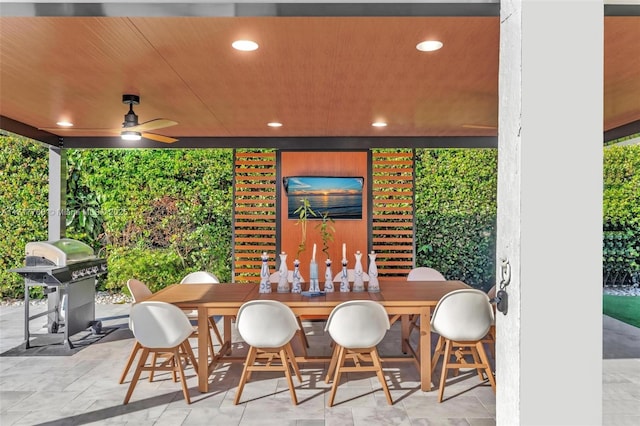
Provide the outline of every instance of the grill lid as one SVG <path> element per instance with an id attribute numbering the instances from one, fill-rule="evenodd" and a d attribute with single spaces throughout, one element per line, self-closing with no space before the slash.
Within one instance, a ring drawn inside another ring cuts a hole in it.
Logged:
<path id="1" fill-rule="evenodd" d="M 27 258 L 43 258 L 51 262 L 57 266 L 65 266 L 74 263 L 95 259 L 96 257 L 92 248 L 88 245 L 78 240 L 64 238 L 57 241 L 50 241 L 30 242 L 26 244 L 25 250 Z"/>

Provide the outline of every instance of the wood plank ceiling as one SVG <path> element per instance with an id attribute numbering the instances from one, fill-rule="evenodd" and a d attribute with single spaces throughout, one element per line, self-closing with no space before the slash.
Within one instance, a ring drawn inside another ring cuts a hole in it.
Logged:
<path id="1" fill-rule="evenodd" d="M 499 16 L 417 17 L 49 17 L 2 16 L 0 22 L 0 112 L 6 124 L 13 121 L 70 139 L 74 137 L 117 137 L 127 108 L 121 101 L 124 93 L 140 94 L 141 104 L 134 107 L 141 123 L 159 117 L 179 122 L 156 133 L 178 138 L 295 137 L 452 136 L 477 137 L 497 135 L 498 92 Z M 604 130 L 609 130 L 640 120 L 640 17 L 605 17 Z M 445 47 L 433 53 L 416 51 L 416 43 L 429 39 L 441 40 Z M 241 52 L 230 48 L 235 39 L 252 39 L 261 47 L 253 52 Z M 56 127 L 57 120 L 73 121 L 71 131 Z M 388 122 L 387 128 L 375 128 L 370 124 L 377 120 Z M 279 129 L 266 126 L 273 120 L 284 124 Z"/>

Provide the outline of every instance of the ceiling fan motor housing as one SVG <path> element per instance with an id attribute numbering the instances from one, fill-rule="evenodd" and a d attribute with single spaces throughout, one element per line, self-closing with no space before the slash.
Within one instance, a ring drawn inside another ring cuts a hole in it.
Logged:
<path id="1" fill-rule="evenodd" d="M 140 102 L 140 98 L 138 95 L 128 94 L 124 94 L 122 98 L 122 102 L 125 104 L 134 105 L 132 104 L 138 105 Z"/>
<path id="2" fill-rule="evenodd" d="M 128 113 L 124 117 L 123 128 L 133 127 L 138 125 L 138 117 L 133 110 L 133 104 L 138 105 L 140 100 L 138 95 L 125 94 L 122 98 L 122 102 L 130 106 Z"/>

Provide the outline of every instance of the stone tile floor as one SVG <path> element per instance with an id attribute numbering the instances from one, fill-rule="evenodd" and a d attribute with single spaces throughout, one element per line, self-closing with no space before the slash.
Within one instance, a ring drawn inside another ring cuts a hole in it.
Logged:
<path id="1" fill-rule="evenodd" d="M 634 327 L 607 316 L 603 316 L 603 403 L 602 407 L 603 415 L 603 426 L 628 426 L 640 424 L 640 328 Z"/>
<path id="2" fill-rule="evenodd" d="M 241 363 L 219 365 L 210 377 L 212 392 L 202 395 L 197 388 L 197 379 L 191 369 L 187 370 L 192 405 L 185 404 L 179 383 L 174 383 L 168 374 L 158 374 L 154 381 L 140 380 L 128 405 L 121 405 L 132 374 L 122 386 L 117 382 L 134 341 L 127 327 L 129 304 L 96 304 L 96 317 L 107 327 L 120 327 L 117 331 L 72 356 L 0 357 L 0 425 L 11 425 L 171 425 L 272 425 L 495 425 L 495 395 L 488 384 L 480 382 L 474 372 L 464 373 L 447 384 L 444 403 L 437 403 L 437 392 L 424 393 L 419 390 L 418 373 L 413 363 L 385 363 L 385 373 L 395 404 L 389 406 L 374 374 L 350 374 L 338 389 L 335 407 L 326 408 L 330 386 L 323 383 L 327 365 L 323 363 L 301 365 L 303 383 L 295 385 L 300 405 L 293 407 L 284 377 L 275 373 L 255 373 L 245 387 L 240 405 L 235 406 L 233 401 L 241 369 Z M 640 424 L 640 358 L 623 358 L 640 340 L 640 329 L 630 330 L 605 316 L 604 328 L 631 344 L 603 360 L 603 424 L 612 426 Z M 23 308 L 19 306 L 0 306 L 0 354 L 20 344 L 23 338 Z M 304 322 L 310 345 L 324 353 L 329 353 L 328 340 L 322 329 L 323 322 Z M 394 356 L 399 340 L 399 328 L 394 326 L 380 346 L 381 353 Z M 31 322 L 30 330 L 34 333 L 46 333 L 46 317 Z M 234 346 L 242 353 L 242 340 L 233 335 Z M 31 310 L 32 315 L 46 307 L 35 306 Z"/>

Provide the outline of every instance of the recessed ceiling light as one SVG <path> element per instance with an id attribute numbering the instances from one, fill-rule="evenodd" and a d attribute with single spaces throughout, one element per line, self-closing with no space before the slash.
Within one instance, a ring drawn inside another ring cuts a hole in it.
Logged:
<path id="1" fill-rule="evenodd" d="M 282 127 L 283 125 L 282 123 L 278 122 L 270 122 L 266 124 L 270 127 Z"/>
<path id="2" fill-rule="evenodd" d="M 58 121 L 56 124 L 61 127 L 72 127 L 73 125 L 74 124 L 68 121 L 64 121 L 64 120 L 62 121 Z"/>
<path id="3" fill-rule="evenodd" d="M 232 43 L 232 47 L 236 49 L 236 50 L 245 51 L 253 51 L 257 49 L 259 47 L 257 43 L 253 41 L 249 40 L 237 40 Z"/>
<path id="4" fill-rule="evenodd" d="M 379 122 L 373 122 L 371 125 L 374 127 L 386 127 L 387 125 L 387 123 L 386 122 L 382 122 L 378 121 Z"/>
<path id="5" fill-rule="evenodd" d="M 416 47 L 417 50 L 426 52 L 438 50 L 443 47 L 443 43 L 439 41 L 435 40 L 426 40 L 428 41 L 423 41 L 417 44 Z"/>

